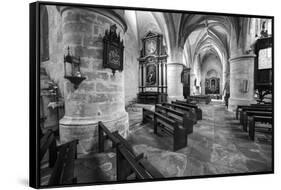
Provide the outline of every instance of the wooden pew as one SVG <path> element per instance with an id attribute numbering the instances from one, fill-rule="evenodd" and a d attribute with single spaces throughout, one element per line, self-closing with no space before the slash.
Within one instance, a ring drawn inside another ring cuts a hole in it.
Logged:
<path id="1" fill-rule="evenodd" d="M 140 167 L 143 168 L 144 172 L 148 174 L 149 175 L 151 179 L 159 178 L 163 178 L 163 175 L 153 166 L 144 158 L 144 154 L 143 153 L 137 156 L 135 154 L 132 147 L 131 146 L 128 142 L 128 141 L 123 138 L 119 133 L 115 133 L 116 136 L 120 142 L 120 146 L 124 146 L 126 149 L 131 155 Z M 116 170 L 119 171 L 119 176 L 122 176 L 121 173 L 124 173 L 124 168 L 121 167 L 121 170 Z M 135 171 L 133 172 L 137 174 Z M 132 169 L 134 170 L 133 167 Z M 141 177 L 140 179 L 142 179 Z"/>
<path id="2" fill-rule="evenodd" d="M 117 146 L 117 173 L 117 181 L 127 180 L 128 176 L 124 171 L 124 168 L 129 168 L 133 171 L 132 172 L 136 174 L 136 178 L 139 179 L 149 179 L 164 178 L 164 176 L 157 170 L 147 161 L 141 157 L 137 157 L 131 152 L 122 144 L 121 144 Z M 146 168 L 150 168 L 149 170 Z"/>
<path id="3" fill-rule="evenodd" d="M 255 116 L 251 116 L 248 118 L 249 132 L 249 136 L 251 140 L 255 140 L 255 136 L 256 122 L 264 122 L 272 124 L 272 116 L 261 116 L 253 115 Z"/>
<path id="4" fill-rule="evenodd" d="M 175 101 L 170 102 L 173 104 L 176 104 L 192 108 L 194 108 L 196 112 L 197 120 L 202 120 L 202 110 L 199 108 L 198 107 L 196 104 L 184 102 L 184 101 L 177 100 Z"/>
<path id="5" fill-rule="evenodd" d="M 74 172 L 75 160 L 77 157 L 77 148 L 78 140 L 74 140 L 72 141 L 59 146 L 58 149 L 58 156 L 54 167 L 49 180 L 48 185 L 52 186 L 61 185 L 72 184 L 77 182 L 76 176 L 75 178 L 74 176 Z"/>
<path id="6" fill-rule="evenodd" d="M 197 95 L 195 96 L 188 96 L 186 99 L 188 103 L 193 101 L 200 102 L 205 102 L 205 104 L 209 104 L 211 101 L 211 100 L 210 96 L 206 95 Z"/>
<path id="7" fill-rule="evenodd" d="M 270 107 L 268 108 L 272 107 L 272 104 L 252 104 L 248 105 L 238 105 L 236 109 L 236 119 L 238 119 L 239 114 L 242 108 L 252 107 L 261 108 L 266 108 Z"/>
<path id="8" fill-rule="evenodd" d="M 173 109 L 181 111 L 185 113 L 188 113 L 188 116 L 193 122 L 195 125 L 197 122 L 197 118 L 195 109 L 193 108 L 188 107 L 180 105 L 167 103 L 162 103 L 163 106 L 172 108 Z"/>
<path id="9" fill-rule="evenodd" d="M 145 122 L 153 121 L 154 115 L 154 111 L 144 108 L 143 111 L 143 116 L 142 123 L 147 123 Z"/>
<path id="10" fill-rule="evenodd" d="M 104 148 L 105 140 L 107 140 L 107 139 L 111 141 L 112 142 L 112 146 L 113 148 L 117 146 L 120 142 L 114 134 L 118 133 L 118 131 L 110 132 L 108 128 L 100 121 L 99 123 L 98 121 L 98 151 L 99 153 L 104 152 Z"/>
<path id="11" fill-rule="evenodd" d="M 154 112 L 145 108 L 143 108 L 143 113 L 150 115 L 149 117 L 143 116 L 143 119 L 145 119 L 145 121 L 149 121 L 146 119 L 150 119 L 152 115 L 153 117 L 154 118 L 150 121 L 153 121 L 154 131 L 155 134 L 158 134 L 158 130 L 159 126 L 166 134 L 173 136 L 173 150 L 175 151 L 182 148 L 187 146 L 187 133 L 186 129 L 180 126 L 176 120 L 169 118 L 166 116 L 160 113 Z"/>
<path id="12" fill-rule="evenodd" d="M 169 118 L 173 119 L 178 122 L 179 125 L 186 129 L 187 134 L 189 134 L 193 133 L 193 121 L 189 118 L 187 114 L 170 108 L 162 106 L 159 104 L 158 103 L 155 107 L 155 111 L 158 113 L 160 113 L 168 117 Z"/>
<path id="13" fill-rule="evenodd" d="M 179 126 L 178 122 L 173 119 L 169 118 L 168 119 L 165 115 L 155 112 L 154 113 L 154 133 L 157 134 L 158 134 L 158 128 L 160 127 L 164 133 L 165 132 L 167 134 L 172 136 L 173 138 L 173 151 L 176 151 L 187 146 L 187 134 L 186 129 L 180 126 Z"/>
<path id="14" fill-rule="evenodd" d="M 104 145 L 105 139 L 109 139 L 112 143 L 113 147 L 117 148 L 116 149 L 117 176 L 117 180 L 126 180 L 128 176 L 132 174 L 132 173 L 136 173 L 137 178 L 140 179 L 146 179 L 163 178 L 163 175 L 155 168 L 145 159 L 143 154 L 136 156 L 131 146 L 118 132 L 118 131 L 111 133 L 107 128 L 102 122 L 98 122 L 99 144 L 99 152 L 103 152 L 104 150 Z"/>
<path id="15" fill-rule="evenodd" d="M 52 168 L 55 164 L 57 158 L 57 154 L 56 141 L 54 134 L 52 131 L 53 130 L 48 130 L 43 136 L 40 140 L 40 161 L 41 161 L 48 150 L 49 150 L 49 157 L 48 161 L 49 163 L 49 167 Z"/>
<path id="16" fill-rule="evenodd" d="M 260 108 L 262 107 L 253 107 L 249 106 L 251 107 L 242 107 L 240 111 L 240 122 L 242 125 L 245 119 L 244 120 L 244 116 L 245 114 L 242 112 L 249 111 L 272 111 L 272 107 Z"/>
<path id="17" fill-rule="evenodd" d="M 248 125 L 247 127 L 248 121 L 248 116 L 272 116 L 272 111 L 261 111 L 257 110 L 259 111 L 253 110 L 249 110 L 241 112 L 243 113 L 243 119 L 242 121 L 243 131 L 247 131 Z"/>

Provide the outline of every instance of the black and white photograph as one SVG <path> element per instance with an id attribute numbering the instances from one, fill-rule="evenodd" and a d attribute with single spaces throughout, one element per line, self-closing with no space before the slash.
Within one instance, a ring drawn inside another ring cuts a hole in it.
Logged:
<path id="1" fill-rule="evenodd" d="M 260 174 L 273 174 L 274 167 L 274 17 L 266 15 L 247 15 L 228 13 L 201 12 L 128 7 L 46 2 L 30 3 L 30 110 L 34 110 L 30 118 L 30 186 L 37 188 L 124 183 L 214 177 Z"/>

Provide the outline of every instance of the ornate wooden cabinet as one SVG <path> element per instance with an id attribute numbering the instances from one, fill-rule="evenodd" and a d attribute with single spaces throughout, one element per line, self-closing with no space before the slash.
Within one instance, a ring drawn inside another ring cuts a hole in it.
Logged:
<path id="1" fill-rule="evenodd" d="M 255 61 L 254 78 L 255 76 L 254 84 L 258 97 L 258 102 L 263 102 L 266 95 L 271 94 L 272 94 L 272 82 L 273 78 L 272 71 L 272 37 L 263 37 L 259 39 L 258 39 L 255 45 L 255 52 L 256 56 Z"/>
<path id="2" fill-rule="evenodd" d="M 163 35 L 151 32 L 148 32 L 142 40 L 143 47 L 140 54 L 140 58 L 138 59 L 139 63 L 139 84 L 138 103 L 153 104 L 165 102 L 167 101 L 167 55 L 165 46 L 163 44 Z"/>

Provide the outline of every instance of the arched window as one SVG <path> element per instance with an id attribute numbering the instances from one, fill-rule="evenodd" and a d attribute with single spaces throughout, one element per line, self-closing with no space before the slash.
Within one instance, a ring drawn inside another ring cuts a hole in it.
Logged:
<path id="1" fill-rule="evenodd" d="M 41 6 L 40 14 L 40 53 L 41 61 L 45 61 L 49 60 L 49 29 L 48 14 L 46 6 Z"/>

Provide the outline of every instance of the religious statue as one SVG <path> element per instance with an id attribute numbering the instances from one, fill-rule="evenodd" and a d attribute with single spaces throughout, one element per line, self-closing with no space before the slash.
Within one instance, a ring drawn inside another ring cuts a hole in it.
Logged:
<path id="1" fill-rule="evenodd" d="M 155 85 L 156 83 L 156 66 L 154 65 L 149 65 L 147 68 L 147 76 L 146 81 L 148 85 Z"/>

